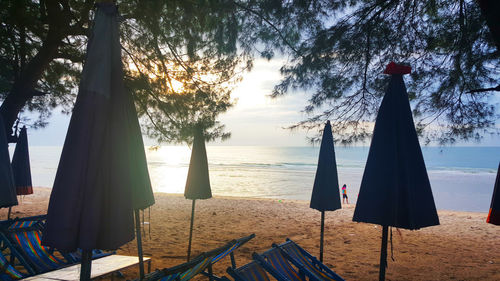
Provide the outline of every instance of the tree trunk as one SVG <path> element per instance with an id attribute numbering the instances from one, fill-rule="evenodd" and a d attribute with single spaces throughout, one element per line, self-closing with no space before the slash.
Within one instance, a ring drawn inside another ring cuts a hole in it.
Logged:
<path id="1" fill-rule="evenodd" d="M 26 66 L 14 83 L 13 87 L 0 107 L 0 114 L 2 115 L 7 136 L 9 142 L 15 142 L 16 138 L 14 137 L 12 128 L 16 120 L 19 113 L 29 100 L 33 98 L 36 85 L 45 70 L 56 55 L 63 38 L 59 33 L 49 31 L 47 38 L 44 42 L 40 50 L 30 62 Z"/>
<path id="2" fill-rule="evenodd" d="M 481 9 L 482 14 L 485 18 L 495 44 L 497 48 L 497 53 L 500 53 L 500 1 L 496 0 L 478 0 L 479 5 Z"/>

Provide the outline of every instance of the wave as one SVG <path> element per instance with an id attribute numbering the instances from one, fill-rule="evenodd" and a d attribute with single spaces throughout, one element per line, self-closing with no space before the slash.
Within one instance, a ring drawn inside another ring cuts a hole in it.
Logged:
<path id="1" fill-rule="evenodd" d="M 298 162 L 283 162 L 269 163 L 247 162 L 235 162 L 231 163 L 213 162 L 209 162 L 209 166 L 213 169 L 287 169 L 298 170 L 302 169 L 307 170 L 315 170 L 317 166 L 317 163 Z M 488 168 L 453 167 L 439 166 L 428 166 L 427 169 L 430 172 L 447 173 L 456 173 L 475 174 L 486 173 L 488 174 L 497 172 L 496 169 Z M 185 168 L 189 166 L 189 162 L 176 163 L 157 161 L 149 161 L 148 164 L 151 167 Z M 345 163 L 341 164 L 337 163 L 337 169 L 342 170 L 363 170 L 365 166 L 365 163 Z"/>

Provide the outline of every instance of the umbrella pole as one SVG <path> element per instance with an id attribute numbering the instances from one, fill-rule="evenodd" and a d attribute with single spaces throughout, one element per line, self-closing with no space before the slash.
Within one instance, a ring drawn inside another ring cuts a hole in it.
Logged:
<path id="1" fill-rule="evenodd" d="M 80 277 L 80 281 L 90 281 L 91 279 L 91 270 L 92 254 L 92 250 L 83 250 L 82 253 L 81 264 Z"/>
<path id="2" fill-rule="evenodd" d="M 187 261 L 191 260 L 190 259 L 191 247 L 192 238 L 193 226 L 194 220 L 195 202 L 197 200 L 193 200 L 192 205 L 192 211 L 191 218 L 190 231 L 189 240 L 187 256 Z"/>
<path id="3" fill-rule="evenodd" d="M 10 220 L 11 213 L 12 207 L 9 207 L 8 210 L 8 214 L 7 219 Z"/>
<path id="4" fill-rule="evenodd" d="M 387 250 L 388 230 L 388 226 L 383 226 L 382 235 L 381 253 L 380 260 L 380 262 L 379 281 L 384 281 L 385 279 L 385 273 L 387 265 Z"/>
<path id="5" fill-rule="evenodd" d="M 323 262 L 323 255 L 324 237 L 324 224 L 325 212 L 323 211 L 321 211 L 321 229 L 320 246 L 320 261 Z"/>
<path id="6" fill-rule="evenodd" d="M 134 210 L 135 216 L 136 231 L 136 235 L 138 254 L 139 260 L 140 280 L 142 280 L 143 279 L 145 274 L 144 271 L 143 251 L 142 246 L 142 242 L 140 220 L 140 215 L 139 210 Z"/>

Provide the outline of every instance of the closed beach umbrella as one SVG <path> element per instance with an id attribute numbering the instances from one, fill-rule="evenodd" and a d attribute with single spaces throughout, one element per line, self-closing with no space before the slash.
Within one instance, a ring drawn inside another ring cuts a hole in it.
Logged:
<path id="1" fill-rule="evenodd" d="M 362 180 L 354 214 L 353 221 L 380 224 L 383 228 L 379 280 L 385 280 L 385 273 L 387 253 L 387 239 L 389 226 L 413 230 L 429 226 L 438 225 L 439 221 L 425 165 L 414 124 L 408 97 L 402 75 L 411 72 L 410 67 L 390 63 L 384 73 L 391 75 L 389 85 L 378 112 L 368 157 Z"/>
<path id="2" fill-rule="evenodd" d="M 310 203 L 310 207 L 321 212 L 321 224 L 320 247 L 320 261 L 323 262 L 324 219 L 325 211 L 333 211 L 341 208 L 337 168 L 335 156 L 333 136 L 330 121 L 327 121 L 323 131 L 316 174 Z"/>
<path id="3" fill-rule="evenodd" d="M 154 203 L 139 124 L 131 94 L 124 89 L 117 7 L 111 3 L 98 3 L 91 37 L 87 49 L 87 56 L 83 70 L 78 94 L 66 137 L 51 195 L 43 238 L 44 245 L 66 251 L 74 251 L 79 248 L 83 250 L 81 280 L 90 280 L 91 249 L 113 250 L 134 239 L 134 215 L 139 218 L 138 209 L 148 208 Z M 140 226 L 140 221 L 136 219 L 136 226 Z M 140 252 L 140 241 L 138 236 L 138 247 Z"/>
<path id="4" fill-rule="evenodd" d="M 187 257 L 188 262 L 190 258 L 192 236 L 194 219 L 195 201 L 198 199 L 208 199 L 212 197 L 209 176 L 207 155 L 206 152 L 205 143 L 201 127 L 197 127 L 195 130 L 191 157 L 184 194 L 184 198 L 192 200 L 192 208 L 189 239 Z"/>
<path id="5" fill-rule="evenodd" d="M 16 191 L 17 195 L 26 195 L 33 194 L 32 180 L 30 166 L 30 162 L 28 146 L 27 134 L 27 130 L 25 126 L 22 127 L 20 131 L 18 139 L 13 156 L 12 161 L 12 168 L 16 187 Z"/>
<path id="6" fill-rule="evenodd" d="M 495 184 L 491 203 L 489 213 L 487 219 L 487 223 L 495 224 L 496 225 L 500 225 L 500 162 L 499 165 Z"/>
<path id="7" fill-rule="evenodd" d="M 3 119 L 0 115 L 0 208 L 9 207 L 13 206 L 18 204 L 16 193 L 14 180 L 11 166 L 10 159 L 6 134 L 4 127 Z M 10 211 L 9 216 L 10 218 Z"/>

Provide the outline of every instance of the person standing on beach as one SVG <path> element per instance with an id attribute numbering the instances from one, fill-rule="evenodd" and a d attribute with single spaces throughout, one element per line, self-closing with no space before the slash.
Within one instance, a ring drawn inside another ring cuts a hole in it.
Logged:
<path id="1" fill-rule="evenodd" d="M 348 202 L 348 198 L 346 188 L 347 190 L 346 185 L 345 183 L 342 188 L 343 203 L 344 203 L 344 199 L 348 205 L 349 204 Z"/>

